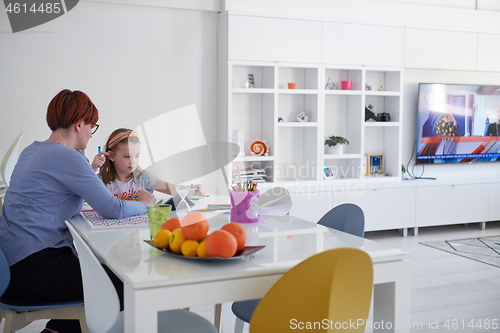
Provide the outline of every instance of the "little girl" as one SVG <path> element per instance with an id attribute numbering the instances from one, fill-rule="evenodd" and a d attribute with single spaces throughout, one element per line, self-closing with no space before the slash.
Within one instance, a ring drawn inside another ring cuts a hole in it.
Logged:
<path id="1" fill-rule="evenodd" d="M 105 146 L 105 152 L 97 154 L 96 159 L 106 154 L 106 159 L 102 165 L 99 175 L 106 187 L 112 194 L 120 199 L 129 200 L 136 200 L 140 192 L 144 190 L 153 193 L 154 190 L 171 195 L 176 195 L 175 185 L 174 185 L 159 179 L 158 177 L 147 171 L 140 168 L 139 163 L 141 144 L 138 134 L 130 129 L 123 128 L 119 128 L 110 135 Z M 201 192 L 201 185 L 191 185 L 192 188 L 197 187 Z"/>

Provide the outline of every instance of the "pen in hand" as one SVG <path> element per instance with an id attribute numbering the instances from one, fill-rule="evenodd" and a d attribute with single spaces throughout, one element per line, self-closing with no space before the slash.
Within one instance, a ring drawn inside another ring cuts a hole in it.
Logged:
<path id="1" fill-rule="evenodd" d="M 98 154 L 101 153 L 101 146 L 98 146 Z"/>

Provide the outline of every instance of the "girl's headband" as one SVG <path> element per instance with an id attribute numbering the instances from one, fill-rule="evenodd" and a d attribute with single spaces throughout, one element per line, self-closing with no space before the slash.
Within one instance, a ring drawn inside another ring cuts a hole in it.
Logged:
<path id="1" fill-rule="evenodd" d="M 131 130 L 126 131 L 122 132 L 121 132 L 117 134 L 109 140 L 107 147 L 108 150 L 112 149 L 115 146 L 119 143 L 126 139 L 130 137 L 135 137 L 140 140 L 140 139 L 137 133 Z"/>

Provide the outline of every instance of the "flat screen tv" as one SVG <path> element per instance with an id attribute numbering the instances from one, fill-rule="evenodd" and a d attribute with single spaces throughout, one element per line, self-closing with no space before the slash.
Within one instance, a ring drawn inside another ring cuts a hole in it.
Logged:
<path id="1" fill-rule="evenodd" d="M 418 95 L 418 134 L 416 148 L 416 164 L 456 163 L 496 161 L 500 160 L 500 86 L 449 84 L 420 83 Z"/>

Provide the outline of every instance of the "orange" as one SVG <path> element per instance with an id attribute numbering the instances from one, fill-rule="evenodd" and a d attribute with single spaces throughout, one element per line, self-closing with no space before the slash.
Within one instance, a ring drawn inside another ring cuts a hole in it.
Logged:
<path id="1" fill-rule="evenodd" d="M 170 240 L 171 235 L 171 231 L 167 230 L 160 230 L 155 236 L 153 242 L 155 246 L 161 249 L 163 249 L 168 248 Z"/>
<path id="2" fill-rule="evenodd" d="M 197 249 L 199 245 L 197 241 L 193 240 L 187 240 L 183 242 L 181 247 L 181 251 L 184 256 L 191 257 L 195 257 L 197 254 Z"/>
<path id="3" fill-rule="evenodd" d="M 201 239 L 207 235 L 209 228 L 209 223 L 204 214 L 200 212 L 189 212 L 181 221 L 181 228 L 184 235 L 187 239 L 193 240 L 197 240 Z"/>
<path id="4" fill-rule="evenodd" d="M 175 217 L 173 218 L 171 218 L 162 224 L 161 229 L 163 229 L 173 231 L 176 229 L 181 227 L 179 218 Z"/>
<path id="5" fill-rule="evenodd" d="M 216 230 L 210 234 L 207 238 L 206 243 L 206 251 L 210 257 L 214 257 L 229 258 L 234 256 L 236 252 L 237 248 L 237 243 L 235 237 L 230 233 L 224 230 Z"/>
<path id="6" fill-rule="evenodd" d="M 182 230 L 179 228 L 172 231 L 169 244 L 171 251 L 175 253 L 180 254 L 182 250 L 181 251 L 182 243 L 187 240 L 186 239 L 186 238 L 183 234 Z"/>
<path id="7" fill-rule="evenodd" d="M 231 223 L 226 224 L 220 229 L 226 231 L 232 234 L 235 238 L 237 242 L 237 252 L 242 250 L 245 246 L 247 238 L 247 234 L 245 228 L 240 224 L 235 222 L 231 222 Z"/>

